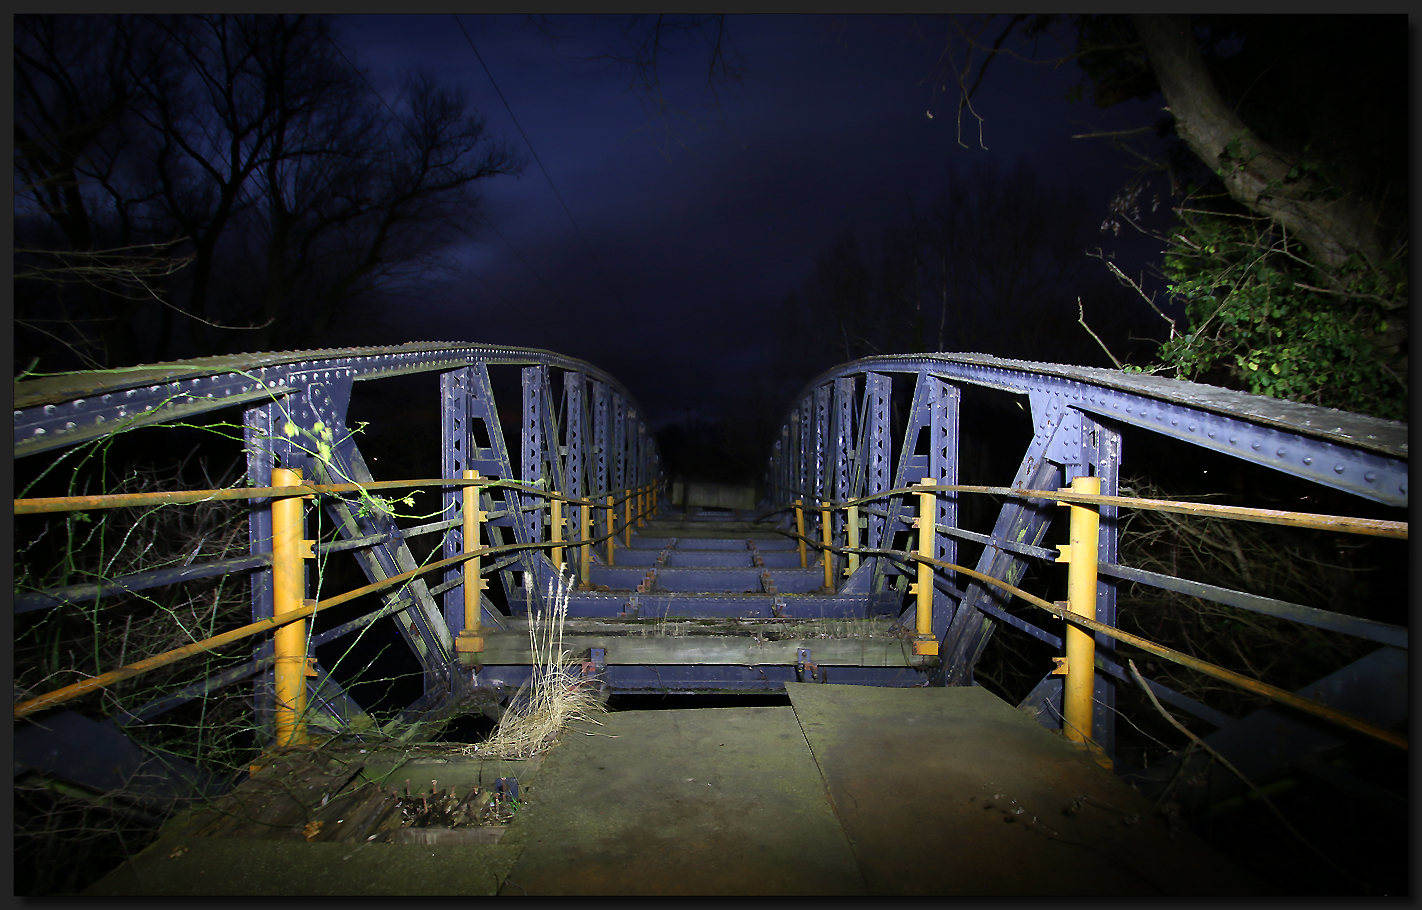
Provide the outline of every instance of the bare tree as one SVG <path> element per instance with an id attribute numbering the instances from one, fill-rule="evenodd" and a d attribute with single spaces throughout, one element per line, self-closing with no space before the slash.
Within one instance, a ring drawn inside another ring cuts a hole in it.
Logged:
<path id="1" fill-rule="evenodd" d="M 520 169 L 510 149 L 488 138 L 483 120 L 471 112 L 463 95 L 419 74 L 409 77 L 392 105 L 381 98 L 335 42 L 328 17 L 207 15 L 146 17 L 28 17 L 17 27 L 17 179 L 31 188 L 32 210 L 61 229 L 58 249 L 93 250 L 93 223 L 102 223 L 127 243 L 180 239 L 168 249 L 192 264 L 168 283 L 171 306 L 133 297 L 118 309 L 112 293 L 97 295 L 108 304 L 64 313 L 71 333 L 90 323 L 131 343 L 100 345 L 93 359 L 107 365 L 164 357 L 172 347 L 196 354 L 312 343 L 353 300 L 406 279 L 473 217 L 476 182 Z M 141 318 L 153 341 L 141 355 L 133 333 Z"/>

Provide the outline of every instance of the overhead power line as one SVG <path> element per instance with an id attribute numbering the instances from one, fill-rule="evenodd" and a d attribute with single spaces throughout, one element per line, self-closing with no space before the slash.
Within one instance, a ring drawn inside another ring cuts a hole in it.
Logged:
<path id="1" fill-rule="evenodd" d="M 603 264 L 587 240 L 540 159 L 533 145 L 522 128 L 475 45 L 457 14 L 452 14 L 494 88 L 528 147 L 535 161 L 541 170 L 587 251 L 599 270 L 613 295 L 621 302 L 622 298 L 612 283 Z"/>

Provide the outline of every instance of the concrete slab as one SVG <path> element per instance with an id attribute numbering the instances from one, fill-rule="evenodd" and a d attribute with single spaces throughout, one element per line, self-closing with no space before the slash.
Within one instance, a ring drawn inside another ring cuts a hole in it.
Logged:
<path id="1" fill-rule="evenodd" d="M 466 845 L 295 843 L 277 841 L 183 837 L 162 839 L 83 892 L 85 896 L 343 896 L 494 895 L 516 860 L 519 848 L 502 844 L 471 846 Z"/>
<path id="2" fill-rule="evenodd" d="M 766 707 L 620 712 L 604 716 L 602 726 L 583 725 L 568 731 L 545 759 L 538 783 L 529 793 L 530 804 L 517 814 L 502 843 L 525 847 L 500 894 L 508 895 L 855 895 L 865 893 L 852 851 L 825 795 L 824 784 L 791 707 Z"/>
<path id="3" fill-rule="evenodd" d="M 872 895 L 1231 895 L 1267 893 L 1264 885 L 1180 827 L 1173 833 L 1141 795 L 1073 747 L 982 688 L 889 688 L 789 683 L 786 688 Z"/>

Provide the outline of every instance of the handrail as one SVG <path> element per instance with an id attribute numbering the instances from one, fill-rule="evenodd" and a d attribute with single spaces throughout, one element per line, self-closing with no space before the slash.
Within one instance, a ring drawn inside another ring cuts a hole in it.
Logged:
<path id="1" fill-rule="evenodd" d="M 1080 493 L 978 485 L 945 485 L 933 485 L 932 490 L 943 492 L 964 492 L 1029 499 L 1039 499 L 1065 503 L 1092 504 L 1235 520 L 1402 539 L 1408 539 L 1408 522 L 1401 522 L 1279 510 L 1249 508 L 1205 503 Z M 883 491 L 855 499 L 830 501 L 830 507 L 836 509 L 884 498 L 928 491 L 929 487 L 918 484 Z M 792 502 L 771 511 L 780 511 L 794 508 Z"/>
<path id="2" fill-rule="evenodd" d="M 893 556 L 917 561 L 964 574 L 1002 589 L 1032 605 L 1050 612 L 1056 617 L 1150 652 L 1157 656 L 1338 724 L 1403 749 L 1408 749 L 1408 739 L 1397 733 L 1323 704 L 1245 676 L 1077 614 L 1004 581 L 962 566 L 923 556 L 917 553 L 878 548 L 856 548 L 861 555 Z"/>
<path id="3" fill-rule="evenodd" d="M 516 481 L 480 479 L 434 479 L 395 481 L 374 481 L 367 483 L 307 484 L 284 486 L 139 493 L 64 497 L 51 497 L 14 500 L 14 514 L 34 514 L 134 507 L 150 503 L 185 504 L 240 500 L 413 488 L 429 486 L 479 486 L 485 488 L 505 488 L 532 495 L 537 495 L 573 504 L 607 509 L 611 506 L 587 499 L 570 497 Z M 618 505 L 634 497 L 630 493 L 611 504 Z"/>
<path id="4" fill-rule="evenodd" d="M 807 544 L 824 553 L 827 572 L 831 554 L 883 556 L 954 571 L 998 587 L 1059 618 L 1143 649 L 1163 658 L 1406 750 L 1407 738 L 1349 714 L 1136 636 L 1067 609 L 1069 604 L 1053 604 L 993 576 L 927 556 L 920 552 L 838 545 L 808 537 L 803 526 L 804 501 L 797 499 L 788 506 L 796 511 L 796 530 L 777 528 L 777 532 L 798 542 L 804 567 Z M 920 504 L 919 516 L 930 514 L 932 494 L 945 491 L 1007 495 L 1030 499 L 1048 499 L 1063 505 L 1070 503 L 1125 506 L 1302 527 L 1317 527 L 1321 518 L 1331 530 L 1407 539 L 1407 522 L 1385 522 L 1273 510 L 1246 509 L 1211 505 L 1208 511 L 1195 511 L 1173 501 L 1102 495 L 1069 491 L 1045 491 L 965 485 L 939 485 L 929 482 L 833 503 L 825 501 L 824 506 L 856 509 L 860 504 L 886 497 L 914 493 L 929 497 L 929 504 Z M 936 653 L 936 641 L 925 640 L 926 611 L 932 611 L 930 594 L 921 570 L 918 581 L 909 587 L 918 594 L 916 653 L 929 658 Z M 1312 625 L 1319 619 L 1345 616 L 1290 604 L 1300 615 L 1283 617 Z M 932 536 L 941 526 L 919 518 L 909 523 L 920 531 L 920 546 L 923 551 L 932 550 Z M 1378 622 L 1384 633 L 1406 632 Z M 822 534 L 828 529 L 822 519 Z"/>
<path id="5" fill-rule="evenodd" d="M 20 719 L 36 712 L 77 698 L 95 690 L 248 637 L 285 626 L 321 611 L 346 603 L 364 595 L 377 592 L 434 571 L 452 567 L 488 555 L 527 550 L 592 547 L 627 530 L 626 526 L 603 536 L 573 541 L 556 540 L 523 544 L 478 547 L 454 557 L 446 558 L 321 601 L 306 601 L 302 608 L 251 623 L 233 630 L 192 643 L 18 703 L 14 707 L 14 718 Z M 294 485 L 264 489 L 289 491 L 287 497 L 299 497 L 313 485 Z M 563 501 L 595 505 L 529 486 L 528 491 Z M 654 512 L 654 508 L 639 510 L 638 518 Z M 461 481 L 461 485 L 476 485 L 479 478 Z M 484 567 L 484 573 L 494 571 L 497 566 Z M 268 563 L 272 557 L 261 553 Z M 629 495 L 619 502 L 635 498 Z"/>

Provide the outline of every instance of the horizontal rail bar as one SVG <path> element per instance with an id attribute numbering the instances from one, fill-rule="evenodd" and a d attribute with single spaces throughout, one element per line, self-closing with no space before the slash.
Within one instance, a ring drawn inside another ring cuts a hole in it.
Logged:
<path id="1" fill-rule="evenodd" d="M 1197 597 L 1226 605 L 1286 619 L 1303 624 L 1351 635 L 1404 649 L 1408 648 L 1408 628 L 1292 603 L 1135 568 L 1102 562 L 1097 569 L 1100 573 L 1118 578 Z"/>
<path id="2" fill-rule="evenodd" d="M 967 575 L 1003 589 L 1031 604 L 1047 611 L 1063 620 L 1103 634 L 1184 666 L 1334 723 L 1403 749 L 1407 748 L 1407 738 L 1393 731 L 1344 712 L 1163 646 L 1119 629 L 1076 614 L 997 578 L 965 567 L 913 553 L 887 550 L 856 548 L 863 555 L 885 555 L 892 553 Z"/>
<path id="3" fill-rule="evenodd" d="M 263 553 L 187 566 L 161 569 L 109 579 L 100 582 L 18 593 L 15 597 L 15 613 L 51 608 L 67 603 L 82 603 L 117 594 L 132 593 L 157 587 L 264 567 L 270 564 L 270 554 Z M 445 529 L 460 524 L 457 519 L 418 526 L 395 534 L 379 534 L 318 544 L 315 549 L 318 556 L 380 544 L 395 537 L 405 539 Z"/>
<path id="4" fill-rule="evenodd" d="M 1408 538 L 1408 523 L 1330 515 L 1131 497 L 973 485 L 936 485 L 932 487 L 914 485 L 880 492 L 864 497 L 831 503 L 831 508 L 840 508 L 891 496 L 922 492 L 964 492 L 1029 499 L 1040 499 L 1063 503 L 1093 504 L 1262 523 L 1403 539 Z"/>
<path id="5" fill-rule="evenodd" d="M 270 554 L 257 554 L 248 556 L 156 570 L 128 575 L 89 584 L 73 585 L 39 591 L 20 592 L 15 595 L 14 613 L 21 613 L 56 607 L 68 603 L 82 603 L 117 594 L 130 593 L 157 587 L 264 567 L 270 564 Z"/>
<path id="6" fill-rule="evenodd" d="M 483 547 L 420 567 L 344 593 L 323 601 L 308 601 L 302 608 L 251 623 L 230 631 L 162 653 L 126 666 L 19 703 L 14 706 L 14 718 L 19 719 L 43 709 L 72 700 L 95 690 L 248 637 L 276 629 L 316 613 L 405 582 L 424 574 L 457 565 L 476 557 L 515 550 L 552 548 L 552 542 Z"/>
<path id="7" fill-rule="evenodd" d="M 534 549 L 552 549 L 554 542 L 533 543 L 482 547 L 411 570 L 322 601 L 311 601 L 300 609 L 258 621 L 228 632 L 157 655 L 105 674 L 75 683 L 14 705 L 14 717 L 19 719 L 51 706 L 66 702 L 95 690 L 244 638 L 275 629 L 311 615 L 440 569 L 448 568 L 481 556 Z M 571 546 L 594 545 L 607 537 L 574 542 Z M 286 495 L 300 495 L 305 485 L 278 489 L 292 491 Z M 565 541 L 555 545 L 565 547 L 571 545 Z M 494 571 L 496 567 L 489 566 L 484 572 Z"/>
<path id="8" fill-rule="evenodd" d="M 467 479 L 432 479 L 331 484 L 305 484 L 283 487 L 268 487 L 116 494 L 70 497 L 52 497 L 14 500 L 14 515 L 135 507 L 153 503 L 178 504 L 373 491 L 431 486 L 480 486 L 486 488 L 504 488 L 578 505 L 607 509 L 608 505 L 586 499 L 570 497 L 518 482 L 483 478 Z M 614 501 L 613 507 L 634 497 L 628 495 Z"/>

